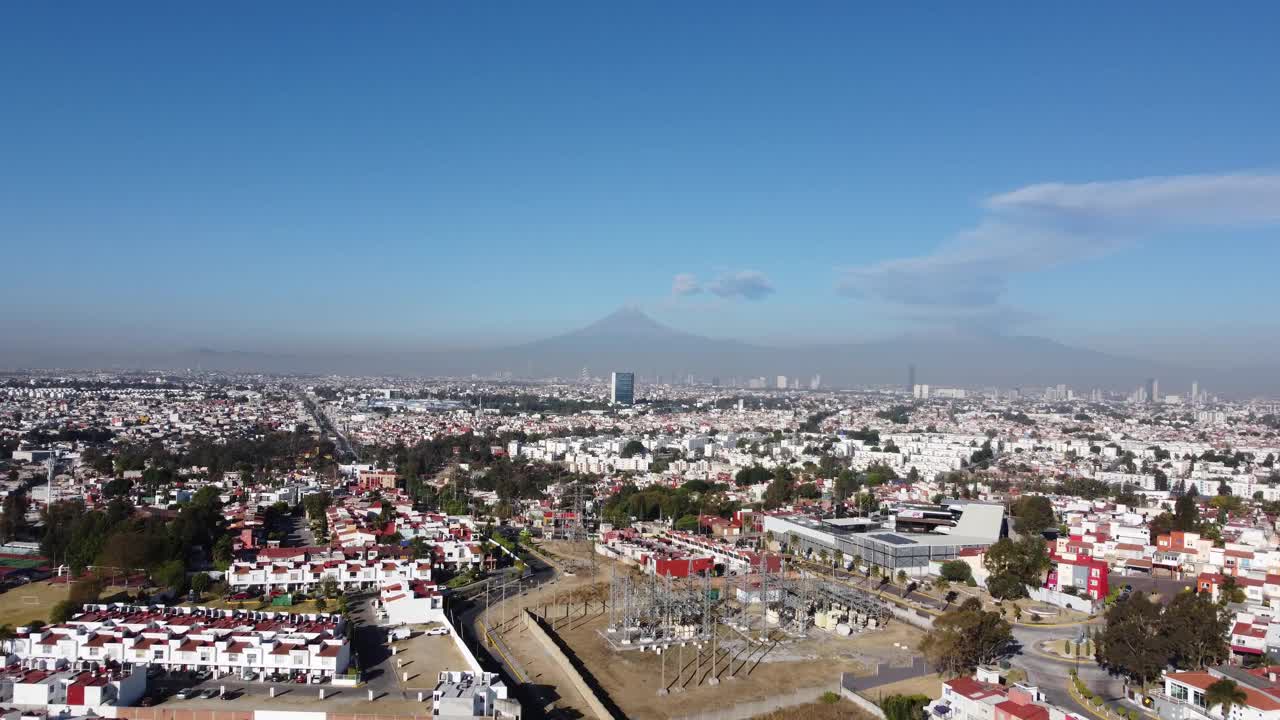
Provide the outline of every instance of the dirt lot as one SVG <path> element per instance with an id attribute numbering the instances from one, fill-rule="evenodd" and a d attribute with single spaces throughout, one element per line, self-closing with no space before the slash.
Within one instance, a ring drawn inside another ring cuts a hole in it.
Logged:
<path id="1" fill-rule="evenodd" d="M 935 674 L 908 679 L 871 688 L 860 694 L 878 702 L 881 698 L 897 694 L 921 694 L 935 699 L 941 697 L 942 689 L 941 677 Z"/>
<path id="2" fill-rule="evenodd" d="M 597 582 L 588 575 L 564 576 L 508 603 L 507 618 L 517 618 L 519 608 L 528 607 L 540 611 L 544 602 L 548 603 L 547 613 L 560 634 L 627 717 L 644 720 L 684 715 L 784 693 L 791 690 L 832 684 L 841 672 L 866 673 L 879 662 L 908 663 L 923 633 L 902 623 L 891 623 L 881 630 L 845 638 L 814 629 L 809 639 L 782 642 L 770 648 L 749 644 L 728 627 L 721 626 L 717 642 L 717 672 L 721 678 L 720 686 L 707 685 L 711 670 L 711 649 L 708 644 L 701 652 L 693 645 L 669 650 L 665 659 L 666 684 L 673 689 L 666 697 L 657 695 L 663 684 L 663 659 L 651 652 L 630 651 L 615 652 L 601 633 L 607 624 L 608 616 L 599 614 L 597 602 L 608 599 L 608 580 L 612 571 L 628 571 L 602 558 L 597 564 Z M 518 621 L 510 620 L 502 640 L 535 685 L 543 686 L 547 705 L 563 709 L 563 717 L 590 716 L 583 700 Z M 561 557 L 570 556 L 574 547 L 549 543 Z M 562 619 L 566 597 L 579 604 L 570 607 L 570 620 Z M 735 679 L 728 678 L 731 657 Z M 676 666 L 684 665 L 677 682 Z M 583 616 L 583 599 L 590 600 Z M 491 609 L 492 618 L 501 617 Z"/>
<path id="3" fill-rule="evenodd" d="M 831 704 L 820 702 L 796 706 L 755 717 L 751 720 L 871 720 L 871 716 L 847 700 L 842 700 Z"/>
<path id="4" fill-rule="evenodd" d="M 664 679 L 663 659 L 653 653 L 634 651 L 614 652 L 600 632 L 608 622 L 604 615 L 565 625 L 558 632 L 628 717 L 656 719 L 720 708 L 727 704 L 759 699 L 802 688 L 831 684 L 840 672 L 865 673 L 879 661 L 904 661 L 912 652 L 892 646 L 894 642 L 914 646 L 921 634 L 915 629 L 897 622 L 879 631 L 844 638 L 815 630 L 809 638 L 781 643 L 767 650 L 748 645 L 723 626 L 717 642 L 717 673 L 722 677 L 719 687 L 706 684 L 711 672 L 711 648 L 707 646 L 700 652 L 694 645 L 667 651 L 665 677 L 673 692 L 665 696 L 657 695 Z M 729 680 L 727 668 L 731 666 L 736 677 Z M 676 667 L 684 667 L 677 681 Z"/>
<path id="5" fill-rule="evenodd" d="M 539 608 L 545 603 L 552 604 L 563 598 L 579 599 L 598 595 L 599 583 L 593 583 L 589 574 L 570 576 L 559 576 L 554 580 L 506 601 L 505 614 L 500 603 L 496 603 L 481 617 L 487 625 L 496 629 L 503 617 L 507 618 L 506 631 L 500 634 L 512 659 L 527 676 L 549 717 L 556 718 L 590 717 L 591 713 L 585 701 L 573 688 L 568 678 L 547 657 L 544 651 L 525 630 L 520 611 L 524 607 Z"/>

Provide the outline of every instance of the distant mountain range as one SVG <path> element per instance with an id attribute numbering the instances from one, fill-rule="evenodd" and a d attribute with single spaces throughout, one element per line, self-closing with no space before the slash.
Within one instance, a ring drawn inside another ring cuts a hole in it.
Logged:
<path id="1" fill-rule="evenodd" d="M 584 367 L 594 376 L 605 376 L 612 370 L 634 371 L 643 378 L 696 376 L 701 379 L 719 378 L 722 383 L 764 376 L 771 385 L 778 374 L 805 381 L 821 374 L 823 386 L 906 385 L 909 365 L 917 366 L 916 381 L 936 387 L 1039 387 L 1064 383 L 1083 393 L 1094 387 L 1121 390 L 1136 388 L 1149 377 L 1159 378 L 1163 392 L 1185 394 L 1195 379 L 1211 392 L 1241 394 L 1274 393 L 1280 390 L 1280 375 L 1273 365 L 1226 372 L 1137 359 L 1067 346 L 1045 338 L 950 331 L 911 335 L 871 342 L 775 347 L 700 336 L 664 326 L 637 309 L 625 307 L 581 329 L 534 342 L 486 349 L 415 352 L 290 355 L 221 351 L 205 347 L 161 356 L 78 358 L 33 354 L 0 356 L 0 361 L 11 367 L 120 367 L 297 373 L 384 374 L 423 376 L 486 376 L 508 372 L 517 378 L 577 377 Z"/>

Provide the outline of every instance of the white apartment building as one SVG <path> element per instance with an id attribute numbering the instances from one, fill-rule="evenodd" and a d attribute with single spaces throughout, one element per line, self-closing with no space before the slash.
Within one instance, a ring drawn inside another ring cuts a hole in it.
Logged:
<path id="1" fill-rule="evenodd" d="M 496 674 L 453 671 L 440 672 L 438 683 L 432 694 L 433 708 L 432 717 L 448 720 L 461 720 L 473 718 L 520 719 L 521 707 L 518 701 L 510 697 L 508 689 Z"/>
<path id="2" fill-rule="evenodd" d="M 132 706 L 146 692 L 146 671 L 142 666 L 127 671 L 116 669 L 46 671 L 18 667 L 0 672 L 0 697 L 6 698 L 5 702 L 27 709 L 36 709 L 50 716 L 110 716 L 114 708 Z"/>
<path id="3" fill-rule="evenodd" d="M 233 563 L 226 573 L 227 585 L 234 591 L 258 590 L 309 591 L 316 589 L 328 580 L 332 580 L 340 590 L 374 588 L 401 582 L 431 582 L 433 563 L 431 559 L 420 559 L 389 557 L 364 559 L 347 557 L 339 552 L 334 555 L 283 559 L 260 558 L 253 562 L 240 561 Z"/>
<path id="4" fill-rule="evenodd" d="M 342 617 L 330 614 L 305 615 L 205 608 L 117 605 L 90 605 L 67 622 L 35 629 L 19 628 L 14 638 L 3 642 L 3 648 L 30 669 L 56 670 L 77 666 L 85 669 L 102 667 L 110 660 L 128 667 L 143 664 L 155 664 L 171 670 L 207 670 L 219 675 L 234 675 L 244 678 L 274 674 L 332 677 L 345 672 L 350 660 L 350 646 Z"/>
<path id="5" fill-rule="evenodd" d="M 388 623 L 394 625 L 410 624 L 445 623 L 444 595 L 437 585 L 405 581 L 384 585 L 380 591 L 380 600 Z"/>

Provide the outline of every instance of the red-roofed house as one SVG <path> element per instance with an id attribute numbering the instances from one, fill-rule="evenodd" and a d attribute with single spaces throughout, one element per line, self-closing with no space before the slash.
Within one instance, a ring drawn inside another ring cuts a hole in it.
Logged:
<path id="1" fill-rule="evenodd" d="M 1220 704 L 1210 708 L 1205 700 L 1205 693 L 1208 687 L 1225 676 L 1222 672 L 1211 668 L 1205 671 L 1177 672 L 1166 672 L 1164 676 L 1164 693 L 1157 700 L 1158 710 L 1161 704 L 1168 703 L 1170 713 L 1184 720 L 1225 720 Z M 1259 678 L 1257 683 L 1248 682 L 1249 674 L 1236 672 L 1231 679 L 1237 681 L 1238 687 L 1245 695 L 1244 703 L 1233 706 L 1229 720 L 1280 720 L 1280 690 L 1267 678 Z"/>

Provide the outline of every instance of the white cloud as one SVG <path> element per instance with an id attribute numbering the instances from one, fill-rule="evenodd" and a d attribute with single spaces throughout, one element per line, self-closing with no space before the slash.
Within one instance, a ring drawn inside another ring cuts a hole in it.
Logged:
<path id="1" fill-rule="evenodd" d="M 1033 185 L 989 198 L 984 205 L 992 211 L 1020 213 L 1043 217 L 1063 219 L 1078 218 L 1104 224 L 1127 225 L 1131 223 L 1153 228 L 1262 226 L 1280 223 L 1280 175 L 1256 174 L 1227 174 L 1143 178 L 1123 181 L 1076 184 L 1050 183 Z"/>
<path id="2" fill-rule="evenodd" d="M 1033 185 L 990 197 L 983 204 L 989 215 L 975 228 L 958 234 L 931 253 L 842 269 L 837 289 L 844 294 L 915 308 L 960 308 L 970 312 L 999 308 L 1010 277 L 1102 256 L 1157 234 L 1185 229 L 1262 227 L 1280 224 L 1280 175 L 1232 174 L 1145 178 L 1124 181 L 1075 184 L 1054 183 Z"/>
<path id="3" fill-rule="evenodd" d="M 696 276 L 690 273 L 681 273 L 674 276 L 671 291 L 672 296 L 685 296 L 697 294 L 702 291 L 702 287 Z"/>
<path id="4" fill-rule="evenodd" d="M 724 273 L 708 286 L 709 291 L 718 296 L 727 298 L 738 297 L 749 300 L 760 300 L 776 291 L 774 287 L 764 274 L 758 271 L 750 270 L 740 270 L 740 271 Z"/>

